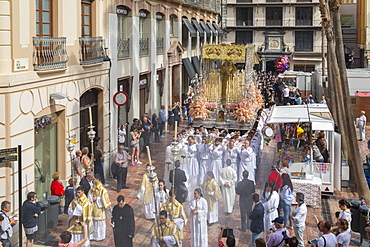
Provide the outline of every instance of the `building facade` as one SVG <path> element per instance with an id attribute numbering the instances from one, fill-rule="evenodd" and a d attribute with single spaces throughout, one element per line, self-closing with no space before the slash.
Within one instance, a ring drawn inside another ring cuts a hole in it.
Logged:
<path id="1" fill-rule="evenodd" d="M 222 27 L 226 29 L 227 35 L 226 40 L 231 43 L 242 44 L 253 44 L 260 59 L 260 64 L 257 69 L 268 71 L 273 70 L 274 66 L 274 62 L 282 56 L 288 56 L 291 61 L 291 70 L 310 72 L 317 68 L 322 68 L 322 53 L 323 42 L 320 21 L 319 0 L 227 0 L 222 10 L 223 16 L 226 16 L 222 20 Z"/>

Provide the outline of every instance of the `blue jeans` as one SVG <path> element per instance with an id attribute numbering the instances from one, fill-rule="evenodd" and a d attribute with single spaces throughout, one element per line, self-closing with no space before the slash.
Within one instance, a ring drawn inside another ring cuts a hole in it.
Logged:
<path id="1" fill-rule="evenodd" d="M 297 238 L 298 242 L 298 246 L 300 247 L 304 247 L 303 237 L 303 233 L 305 228 L 305 226 L 300 226 L 302 227 L 293 227 L 295 235 Z"/>
<path id="2" fill-rule="evenodd" d="M 255 247 L 256 246 L 255 241 L 256 239 L 260 238 L 260 233 L 256 234 L 258 233 L 253 233 L 252 231 L 252 246 Z"/>
<path id="3" fill-rule="evenodd" d="M 284 200 L 281 200 L 283 212 L 284 212 L 284 227 L 286 227 L 289 219 L 289 226 L 293 225 L 292 224 L 291 219 L 289 216 L 289 215 L 291 211 L 291 205 L 285 203 Z"/>

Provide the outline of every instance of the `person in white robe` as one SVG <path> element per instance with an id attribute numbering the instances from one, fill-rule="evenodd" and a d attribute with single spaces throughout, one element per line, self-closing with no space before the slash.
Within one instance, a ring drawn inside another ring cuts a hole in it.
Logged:
<path id="1" fill-rule="evenodd" d="M 141 200 L 141 198 L 143 199 L 145 215 L 146 219 L 150 220 L 154 220 L 155 218 L 155 213 L 154 215 L 155 209 L 154 200 L 153 195 L 158 186 L 158 178 L 156 178 L 156 182 L 154 185 L 154 192 L 153 190 L 153 186 L 149 179 L 148 175 L 150 174 L 151 170 L 151 165 L 147 163 L 146 167 L 147 169 L 147 173 L 143 174 L 140 187 L 139 186 L 139 191 L 137 195 L 137 199 Z"/>
<path id="2" fill-rule="evenodd" d="M 187 163 L 183 164 L 182 166 L 187 178 L 197 178 L 199 174 L 199 167 L 198 158 L 197 160 L 198 154 L 197 145 L 195 140 L 194 137 L 190 136 L 188 138 L 188 145 L 185 146 L 187 157 Z M 188 179 L 188 191 L 194 191 L 197 186 L 197 179 Z M 190 201 L 193 197 L 190 192 L 188 196 L 188 201 Z"/>
<path id="3" fill-rule="evenodd" d="M 151 246 L 154 247 L 160 247 L 164 246 L 171 247 L 178 246 L 178 230 L 175 224 L 168 219 L 167 216 L 167 211 L 163 210 L 159 213 L 159 223 L 154 225 L 153 230 L 151 241 Z"/>
<path id="4" fill-rule="evenodd" d="M 265 233 L 267 233 L 269 229 L 274 226 L 273 225 L 272 220 L 274 220 L 277 216 L 278 218 L 278 213 L 277 208 L 278 210 L 279 202 L 280 198 L 278 193 L 274 190 L 275 184 L 275 182 L 266 182 L 264 191 L 260 194 L 261 201 L 264 207 L 264 213 L 265 211 L 264 218 L 264 225 Z"/>
<path id="5" fill-rule="evenodd" d="M 218 184 L 221 185 L 219 180 L 219 176 L 222 168 L 223 163 L 222 165 L 223 152 L 224 150 L 222 144 L 221 146 L 222 140 L 221 138 L 216 138 L 214 143 L 213 145 L 209 147 L 210 153 L 210 164 L 207 170 L 208 171 L 212 171 Z"/>
<path id="6" fill-rule="evenodd" d="M 207 216 L 208 226 L 212 226 L 214 223 L 218 222 L 218 207 L 219 203 L 218 202 L 222 197 L 222 195 L 219 184 L 216 180 L 212 171 L 208 171 L 206 175 L 206 177 L 203 183 L 201 188 L 202 188 L 204 194 L 204 198 L 206 199 L 208 206 L 208 212 Z"/>
<path id="7" fill-rule="evenodd" d="M 208 247 L 208 240 L 207 217 L 207 207 L 208 209 L 207 201 L 203 197 L 202 189 L 198 188 L 194 192 L 194 199 L 190 202 L 189 207 L 190 211 L 191 231 L 191 242 L 190 247 Z"/>
<path id="8" fill-rule="evenodd" d="M 173 147 L 172 143 L 166 147 L 165 158 L 165 162 L 164 179 L 166 184 L 169 184 L 169 171 L 174 169 L 174 158 L 172 153 L 171 150 L 174 146 Z"/>
<path id="9" fill-rule="evenodd" d="M 205 177 L 205 175 L 209 166 L 210 159 L 209 158 L 209 152 L 210 154 L 209 146 L 207 143 L 207 137 L 203 136 L 202 139 L 201 143 L 197 145 L 199 162 L 199 167 L 198 184 L 202 184 Z"/>
<path id="10" fill-rule="evenodd" d="M 224 147 L 223 161 L 225 164 L 227 160 L 230 159 L 231 163 L 231 168 L 233 168 L 238 176 L 238 149 L 235 145 L 236 140 L 234 139 L 230 139 L 228 145 Z M 242 180 L 242 178 L 237 178 L 237 180 L 238 182 Z"/>
<path id="11" fill-rule="evenodd" d="M 255 183 L 255 170 L 253 166 L 252 161 L 253 150 L 249 145 L 249 141 L 247 140 L 246 139 L 243 143 L 242 147 L 239 150 L 239 156 L 240 160 L 238 173 L 238 177 L 241 178 L 242 178 L 242 174 L 244 170 L 247 170 L 249 173 L 249 177 L 247 178 Z"/>
<path id="12" fill-rule="evenodd" d="M 104 187 L 100 181 L 100 175 L 96 173 L 94 181 L 94 185 L 90 189 L 88 193 L 88 198 L 92 206 L 92 216 L 93 226 L 94 232 L 90 236 L 90 240 L 100 241 L 105 239 L 106 235 L 106 219 L 111 219 L 111 203 L 107 189 Z"/>
<path id="13" fill-rule="evenodd" d="M 230 159 L 229 158 L 226 162 L 226 167 L 222 168 L 220 176 L 220 181 L 222 185 L 222 192 L 224 203 L 224 209 L 225 213 L 231 214 L 232 213 L 235 201 L 235 194 L 236 196 L 235 189 L 235 184 L 237 180 L 237 175 L 235 171 L 232 167 L 232 164 Z"/>
<path id="14" fill-rule="evenodd" d="M 169 190 L 167 189 L 166 188 L 164 180 L 160 179 L 159 178 L 158 187 L 159 188 L 155 189 L 155 194 L 157 210 L 156 212 L 159 213 L 161 210 L 163 204 L 168 200 L 169 196 Z"/>

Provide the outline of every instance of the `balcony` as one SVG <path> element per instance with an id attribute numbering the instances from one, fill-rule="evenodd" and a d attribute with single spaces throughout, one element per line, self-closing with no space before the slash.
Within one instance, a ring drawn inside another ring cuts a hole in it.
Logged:
<path id="1" fill-rule="evenodd" d="M 282 2 L 282 0 L 266 0 L 266 2 Z"/>
<path id="2" fill-rule="evenodd" d="M 130 57 L 130 39 L 128 38 L 126 39 L 120 38 L 117 39 L 117 43 L 118 57 L 121 58 L 125 58 Z"/>
<path id="3" fill-rule="evenodd" d="M 140 38 L 139 43 L 139 54 L 140 56 L 144 56 L 149 54 L 149 38 Z"/>
<path id="4" fill-rule="evenodd" d="M 266 19 L 266 26 L 282 26 L 283 21 L 281 20 L 283 19 Z"/>
<path id="5" fill-rule="evenodd" d="M 105 56 L 104 51 L 104 45 L 103 47 L 104 42 L 102 37 L 81 37 L 79 38 L 80 48 L 80 64 L 82 65 L 86 65 L 103 62 Z"/>
<path id="6" fill-rule="evenodd" d="M 164 39 L 162 38 L 157 38 L 156 41 L 157 54 L 163 53 L 164 51 Z"/>
<path id="7" fill-rule="evenodd" d="M 252 3 L 252 0 L 236 0 L 236 3 Z"/>
<path id="8" fill-rule="evenodd" d="M 33 45 L 34 49 L 33 56 L 33 65 L 35 71 L 40 71 L 54 69 L 66 68 L 66 65 L 69 59 L 66 50 L 66 37 L 33 37 Z"/>
<path id="9" fill-rule="evenodd" d="M 312 26 L 313 21 L 308 19 L 309 20 L 296 20 L 296 26 Z"/>
<path id="10" fill-rule="evenodd" d="M 239 26 L 253 26 L 253 20 L 251 19 L 247 20 L 236 20 L 236 25 Z"/>

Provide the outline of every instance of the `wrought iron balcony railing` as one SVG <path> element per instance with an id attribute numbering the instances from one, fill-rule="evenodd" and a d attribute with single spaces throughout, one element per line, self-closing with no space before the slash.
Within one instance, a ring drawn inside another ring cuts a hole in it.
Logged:
<path id="1" fill-rule="evenodd" d="M 244 20 L 236 20 L 236 25 L 239 26 L 253 26 L 253 20 L 251 19 L 246 19 Z"/>
<path id="2" fill-rule="evenodd" d="M 309 20 L 296 20 L 296 26 L 312 26 L 313 21 L 308 19 Z"/>
<path id="3" fill-rule="evenodd" d="M 130 39 L 128 38 L 126 39 L 120 38 L 119 37 L 117 41 L 118 57 L 123 58 L 130 57 Z"/>
<path id="4" fill-rule="evenodd" d="M 149 53 L 149 38 L 140 38 L 139 43 L 139 52 L 140 56 L 148 55 Z"/>
<path id="5" fill-rule="evenodd" d="M 105 56 L 104 51 L 104 45 L 103 47 L 104 42 L 102 37 L 81 37 L 79 38 L 80 48 L 80 64 L 83 65 L 93 64 L 96 63 L 103 62 Z"/>
<path id="6" fill-rule="evenodd" d="M 35 71 L 39 71 L 53 69 L 65 68 L 68 61 L 69 60 L 66 49 L 66 37 L 33 37 L 33 49 L 34 47 L 33 56 L 33 65 Z"/>
<path id="7" fill-rule="evenodd" d="M 157 38 L 156 40 L 157 54 L 159 53 L 163 53 L 164 51 L 164 38 Z"/>

